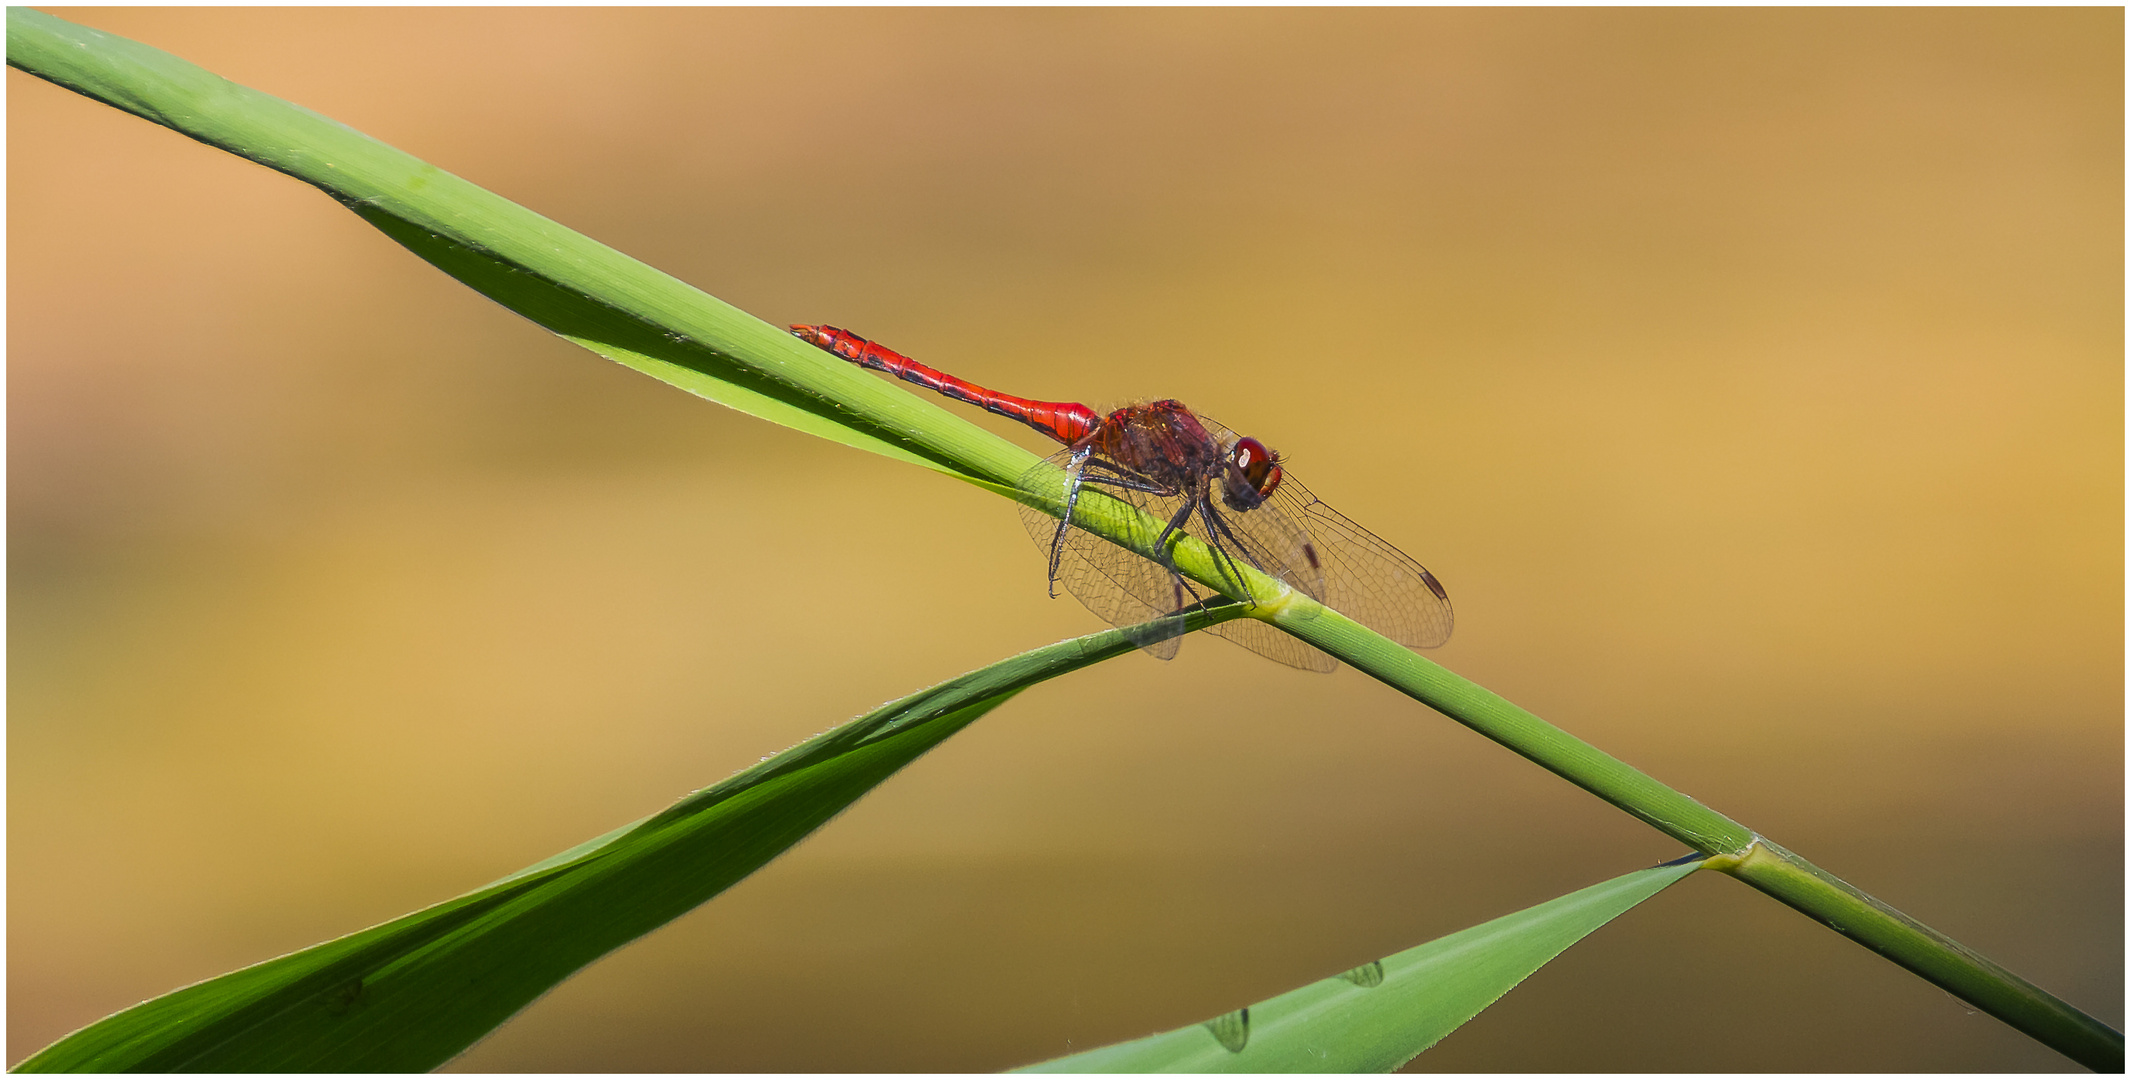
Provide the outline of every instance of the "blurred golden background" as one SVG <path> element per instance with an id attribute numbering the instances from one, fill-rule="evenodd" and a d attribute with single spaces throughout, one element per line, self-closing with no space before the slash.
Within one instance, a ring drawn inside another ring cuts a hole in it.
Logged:
<path id="1" fill-rule="evenodd" d="M 1002 390 L 1099 404 L 1174 395 L 1283 451 L 1315 493 L 1430 565 L 1458 605 L 1458 634 L 1435 658 L 1776 839 L 2116 1025 L 2123 1004 L 2123 18 L 2121 10 L 82 10 L 59 11 L 321 112 L 605 241 L 773 323 L 830 321 Z M 470 293 L 295 181 L 13 71 L 9 72 L 9 1061 L 134 1001 L 443 900 L 627 821 L 886 699 L 1100 624 L 1073 600 L 1045 600 L 1041 561 L 1004 503 L 969 486 L 730 413 L 586 354 Z M 473 1070 L 994 1070 L 1188 1023 L 1683 851 L 1673 842 L 1363 676 L 1299 674 L 1202 635 L 1168 665 L 1137 655 L 1036 689 L 972 727 L 743 885 L 568 982 L 453 1066 Z M 1730 879 L 1700 874 L 1591 938 L 1415 1064 L 1419 1070 L 2061 1070 L 2071 1063 Z"/>

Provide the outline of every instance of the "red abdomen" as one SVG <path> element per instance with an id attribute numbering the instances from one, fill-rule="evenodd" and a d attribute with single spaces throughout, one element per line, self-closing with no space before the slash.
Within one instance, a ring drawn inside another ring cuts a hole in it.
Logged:
<path id="1" fill-rule="evenodd" d="M 1087 436 L 1097 425 L 1098 417 L 1092 409 L 1079 403 L 1037 401 L 1003 394 L 933 369 L 896 352 L 835 326 L 794 324 L 791 328 L 793 335 L 860 366 L 881 371 L 950 397 L 1025 423 L 1061 443 L 1072 444 Z"/>

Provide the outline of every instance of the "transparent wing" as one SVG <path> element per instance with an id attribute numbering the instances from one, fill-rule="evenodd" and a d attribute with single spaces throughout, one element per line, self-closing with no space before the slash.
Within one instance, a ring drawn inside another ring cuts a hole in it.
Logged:
<path id="1" fill-rule="evenodd" d="M 1280 505 L 1286 514 L 1303 522 L 1315 544 L 1311 555 L 1322 566 L 1326 591 L 1311 594 L 1336 610 L 1410 648 L 1431 648 L 1445 643 L 1451 635 L 1454 623 L 1452 606 L 1443 587 L 1427 569 L 1407 555 L 1322 502 L 1291 476 L 1286 476 L 1267 503 Z"/>
<path id="2" fill-rule="evenodd" d="M 1172 659 L 1180 649 L 1181 637 L 1166 634 L 1181 610 L 1197 601 L 1180 579 L 1164 567 L 1076 526 L 1064 530 L 1055 581 L 1101 618 L 1121 630 L 1152 623 L 1140 648 L 1161 659 Z M 1166 522 L 1182 501 L 1083 482 L 1076 517 L 1098 500 L 1115 499 L 1140 508 L 1158 522 Z M 1023 489 L 1055 496 L 1062 504 L 1070 481 L 1072 452 L 1067 450 L 1054 455 L 1022 478 Z M 1037 507 L 1019 506 L 1023 525 L 1047 561 L 1060 540 L 1060 519 Z M 1132 522 L 1133 538 L 1150 547 L 1156 535 L 1141 521 Z"/>
<path id="3" fill-rule="evenodd" d="M 1328 673 L 1338 669 L 1339 661 L 1321 650 L 1267 623 L 1251 618 L 1238 618 L 1206 628 L 1207 632 L 1223 638 L 1267 658 L 1291 667 L 1314 672 Z"/>

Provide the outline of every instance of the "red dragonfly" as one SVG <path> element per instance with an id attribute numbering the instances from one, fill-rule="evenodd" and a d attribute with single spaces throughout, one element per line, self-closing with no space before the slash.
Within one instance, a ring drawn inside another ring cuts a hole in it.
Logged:
<path id="1" fill-rule="evenodd" d="M 833 325 L 793 325 L 792 334 L 842 358 L 1021 422 L 1066 446 L 1022 478 L 1028 491 L 1058 490 L 1065 512 L 1061 519 L 1024 504 L 1021 515 L 1032 538 L 1048 555 L 1053 597 L 1060 582 L 1097 615 L 1121 629 L 1177 617 L 1194 604 L 1208 602 L 1168 559 L 1177 534 L 1190 532 L 1210 548 L 1223 574 L 1241 585 L 1236 569 L 1247 565 L 1410 647 L 1434 647 L 1449 639 L 1454 619 L 1446 591 L 1422 565 L 1321 502 L 1283 469 L 1280 457 L 1255 438 L 1240 436 L 1174 400 L 1128 405 L 1103 415 L 1080 403 L 1036 401 L 1002 394 L 933 369 Z M 1207 629 L 1279 663 L 1327 673 L 1338 666 L 1333 657 L 1257 619 L 1237 619 Z M 1075 526 L 1074 512 L 1088 486 L 1146 512 L 1126 517 L 1135 540 L 1165 557 L 1158 563 Z M 1181 642 L 1174 634 L 1141 646 L 1161 659 L 1174 657 Z M 1148 535 L 1147 518 L 1164 523 L 1157 535 Z"/>

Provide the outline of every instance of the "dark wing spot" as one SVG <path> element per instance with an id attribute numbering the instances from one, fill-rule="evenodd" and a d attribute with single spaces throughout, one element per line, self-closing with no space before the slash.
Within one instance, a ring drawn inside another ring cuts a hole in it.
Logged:
<path id="1" fill-rule="evenodd" d="M 1426 585 L 1434 594 L 1437 598 L 1448 603 L 1447 593 L 1443 587 L 1431 573 L 1423 569 L 1422 574 L 1423 580 Z"/>

